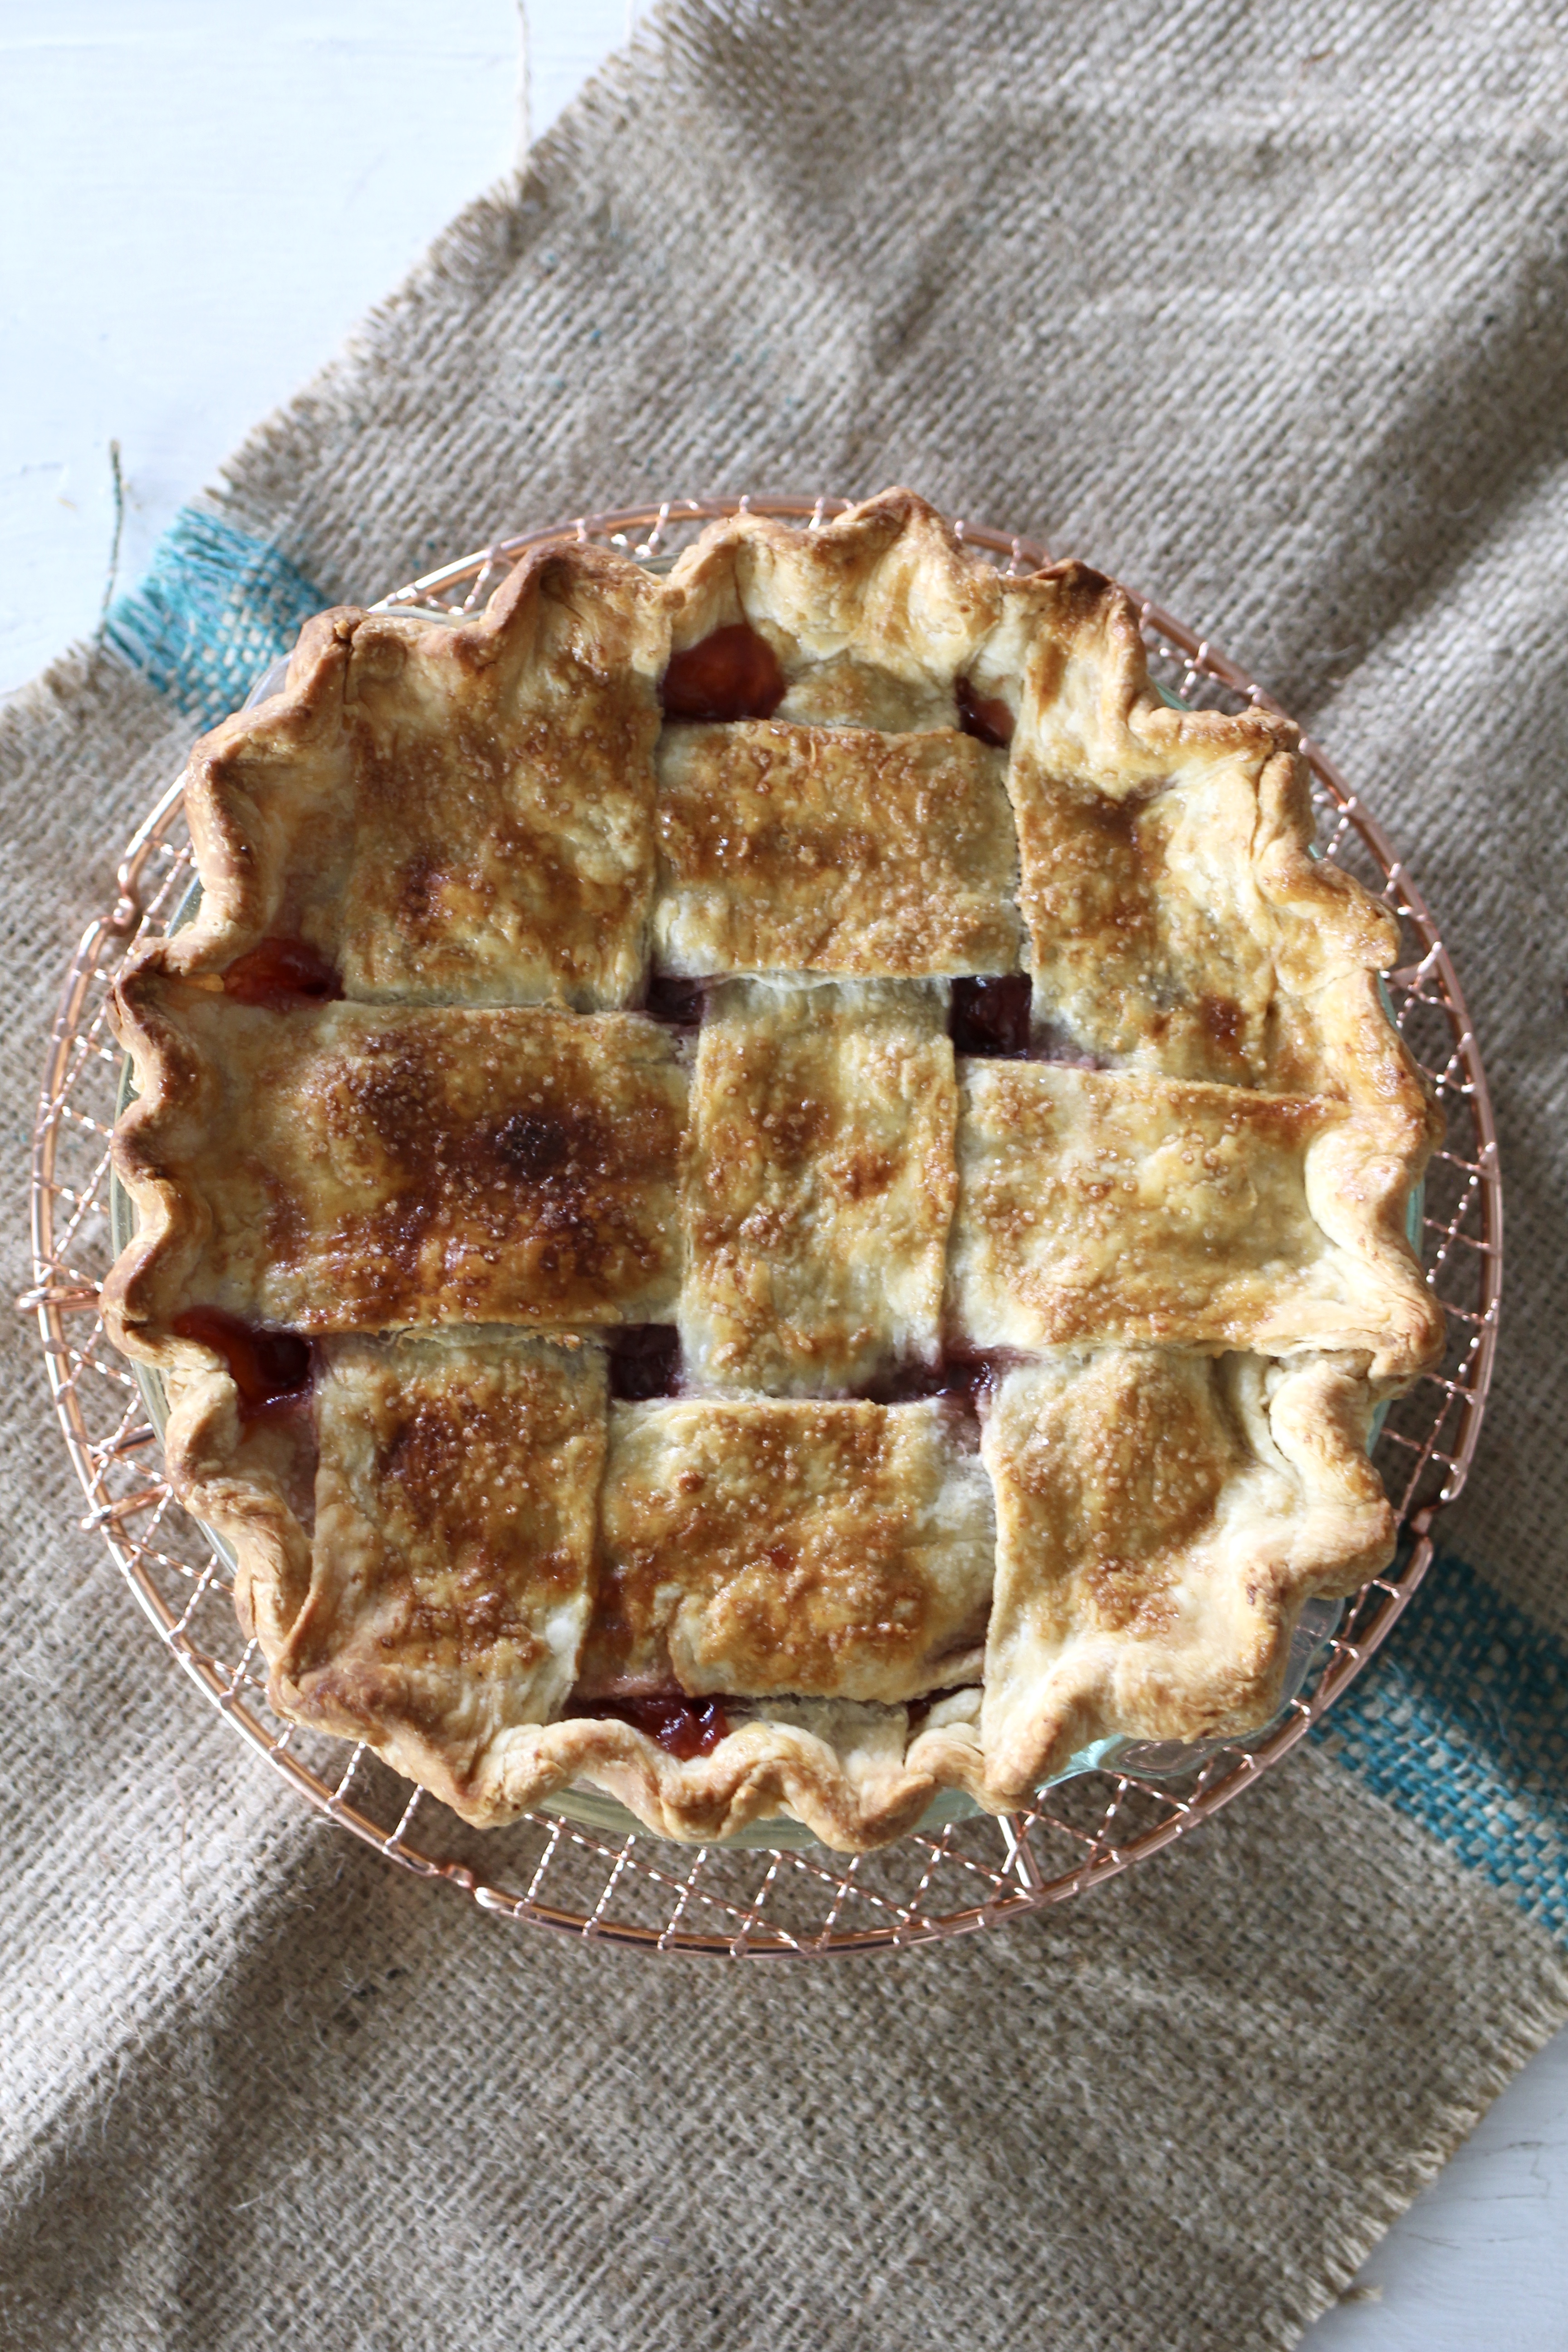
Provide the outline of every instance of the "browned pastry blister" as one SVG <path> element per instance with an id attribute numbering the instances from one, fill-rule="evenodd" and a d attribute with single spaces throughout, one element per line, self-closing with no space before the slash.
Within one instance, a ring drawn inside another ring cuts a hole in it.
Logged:
<path id="1" fill-rule="evenodd" d="M 115 998 L 138 1088 L 114 1147 L 141 1227 L 104 1293 L 110 1336 L 163 1380 L 174 1483 L 238 1558 L 237 1600 L 284 1715 L 367 1743 L 477 1823 L 500 1822 L 586 1780 L 666 1836 L 709 1840 L 785 1813 L 847 1852 L 900 1835 L 943 1790 L 1007 1810 L 1096 1740 L 1237 1737 L 1268 1721 L 1303 1601 L 1352 1591 L 1392 1555 L 1393 1517 L 1364 1450 L 1373 1409 L 1435 1359 L 1443 1328 L 1403 1231 L 1436 1124 L 1377 992 L 1396 926 L 1356 884 L 1312 857 L 1307 773 L 1289 721 L 1167 709 L 1151 685 L 1131 600 L 1081 564 L 1003 577 L 912 493 L 896 490 L 808 531 L 748 514 L 711 527 L 662 581 L 603 550 L 557 544 L 519 563 L 479 617 L 456 625 L 342 609 L 307 625 L 281 690 L 199 743 L 186 782 L 203 899 L 196 920 L 134 961 Z"/>

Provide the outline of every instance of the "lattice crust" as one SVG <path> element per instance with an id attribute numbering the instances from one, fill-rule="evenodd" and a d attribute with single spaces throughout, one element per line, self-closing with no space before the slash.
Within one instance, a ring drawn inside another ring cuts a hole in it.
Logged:
<path id="1" fill-rule="evenodd" d="M 305 940 L 341 972 L 347 994 L 359 999 L 563 1003 L 588 1011 L 636 1002 L 646 977 L 644 938 L 654 878 L 652 753 L 659 722 L 655 684 L 668 659 L 668 623 L 658 587 L 637 569 L 592 548 L 537 551 L 516 568 L 478 622 L 451 631 L 349 608 L 323 614 L 304 628 L 281 695 L 224 723 L 200 744 L 187 776 L 187 807 L 208 906 L 178 953 L 198 960 L 216 938 L 229 957 L 274 934 Z"/>
<path id="2" fill-rule="evenodd" d="M 373 1330 L 454 1320 L 555 1325 L 644 1322 L 673 1312 L 681 1268 L 678 1183 L 688 1084 L 674 1039 L 655 1023 L 637 1014 L 575 1015 L 524 1009 L 301 1005 L 284 1013 L 240 1004 L 173 977 L 153 960 L 123 984 L 121 1020 L 145 1098 L 122 1120 L 119 1144 L 124 1175 L 152 1213 L 142 1239 L 113 1276 L 112 1311 L 149 1339 L 167 1328 L 179 1306 L 196 1299 L 262 1323 L 309 1331 Z"/>
<path id="3" fill-rule="evenodd" d="M 1085 567 L 1069 563 L 1006 588 L 1005 617 L 975 656 L 973 688 L 1017 711 L 1007 782 L 1015 807 L 1037 1024 L 1061 1033 L 1089 1054 L 1183 1077 L 1295 1088 L 1307 1082 L 1294 1065 L 1280 1067 L 1278 999 L 1308 994 L 1334 971 L 1387 967 L 1398 950 L 1394 919 L 1338 872 L 1311 862 L 1308 776 L 1291 721 L 1256 709 L 1238 716 L 1168 709 L 1150 684 L 1137 617 L 1125 593 Z M 1310 1074 L 1312 1090 L 1340 1092 L 1343 1076 L 1323 1060 Z"/>
<path id="4" fill-rule="evenodd" d="M 600 1580 L 595 1625 L 584 1651 L 580 1686 L 591 1697 L 680 1690 L 765 1697 L 774 1694 L 898 1702 L 978 1676 L 996 1543 L 990 1490 L 963 1420 L 941 1402 L 702 1401 L 616 1405 L 601 1514 Z"/>
<path id="5" fill-rule="evenodd" d="M 551 1721 L 567 1702 L 593 1601 L 596 1500 L 605 1454 L 605 1366 L 602 1348 L 506 1332 L 332 1341 L 315 1390 L 319 1451 L 309 1588 L 296 1615 L 276 1633 L 275 1685 L 290 1716 L 348 1737 L 373 1738 L 395 1764 L 461 1806 L 485 1789 L 513 1726 Z"/>
<path id="6" fill-rule="evenodd" d="M 822 1394 L 864 1387 L 915 1364 L 936 1368 L 942 1356 L 943 1275 L 956 1181 L 954 1141 L 957 1103 L 946 992 L 934 984 L 753 982 L 733 982 L 713 992 L 700 1034 L 694 1077 L 686 1211 L 689 1256 L 679 1319 L 688 1376 L 702 1388 Z"/>
<path id="7" fill-rule="evenodd" d="M 165 1379 L 171 1475 L 239 1554 L 239 1592 L 283 1711 L 364 1739 L 479 1823 L 506 1820 L 584 1774 L 668 1835 L 707 1839 L 784 1809 L 849 1850 L 898 1836 L 944 1787 L 1000 1811 L 1097 1738 L 1234 1736 L 1268 1719 L 1301 1601 L 1353 1588 L 1388 1559 L 1393 1521 L 1363 1451 L 1372 1406 L 1435 1357 L 1443 1335 L 1401 1229 L 1436 1124 L 1376 992 L 1394 928 L 1358 886 L 1310 859 L 1307 779 L 1287 721 L 1167 710 L 1151 688 L 1128 599 L 1082 565 L 1003 578 L 907 491 L 807 533 L 745 516 L 708 531 L 664 584 L 598 550 L 558 548 L 520 565 L 480 619 L 457 628 L 343 611 L 310 625 L 281 693 L 199 745 L 188 785 L 205 898 L 199 919 L 131 968 L 116 1001 L 141 1091 L 115 1145 L 142 1228 L 104 1293 L 110 1334 Z M 640 1707 L 690 1702 L 684 1730 L 667 1748 Z M 677 1394 L 657 1392 L 679 1332 Z"/>

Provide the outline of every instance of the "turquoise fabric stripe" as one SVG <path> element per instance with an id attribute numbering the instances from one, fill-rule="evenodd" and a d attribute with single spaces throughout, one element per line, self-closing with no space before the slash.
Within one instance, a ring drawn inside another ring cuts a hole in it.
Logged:
<path id="1" fill-rule="evenodd" d="M 1333 1759 L 1447 1846 L 1460 1861 L 1512 1895 L 1528 1915 L 1568 1939 L 1568 1650 L 1456 1557 L 1437 1559 L 1388 1643 L 1313 1735 Z"/>
<path id="2" fill-rule="evenodd" d="M 106 619 L 103 636 L 130 666 L 205 725 L 211 725 L 240 706 L 258 676 L 290 650 L 302 622 L 331 601 L 269 544 L 211 513 L 184 509 L 155 550 L 150 571 L 137 591 L 115 601 Z"/>

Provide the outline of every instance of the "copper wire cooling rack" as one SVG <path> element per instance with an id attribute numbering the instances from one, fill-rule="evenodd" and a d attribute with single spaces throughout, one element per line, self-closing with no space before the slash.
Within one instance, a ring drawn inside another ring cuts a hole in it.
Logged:
<path id="1" fill-rule="evenodd" d="M 172 1496 L 141 1388 L 106 1340 L 97 1309 L 110 1256 L 109 1145 L 122 1062 L 106 1020 L 109 988 L 129 952 L 166 928 L 194 870 L 176 782 L 127 845 L 113 908 L 90 923 L 71 961 L 50 1044 L 36 1129 L 31 1202 L 36 1286 L 20 1304 L 37 1316 L 50 1388 L 89 1507 L 81 1525 L 100 1531 L 141 1606 L 192 1683 L 301 1799 L 405 1869 L 457 1888 L 496 1915 L 652 1951 L 814 1957 L 910 1945 L 986 1928 L 1079 1894 L 1169 1846 L 1258 1780 L 1324 1714 L 1389 1633 L 1432 1559 L 1434 1517 L 1460 1490 L 1477 1444 L 1493 1360 L 1501 1270 L 1501 1199 L 1493 1120 L 1479 1055 L 1456 975 L 1431 914 L 1380 829 L 1317 747 L 1309 743 L 1323 855 L 1363 880 L 1402 919 L 1405 959 L 1388 982 L 1397 1024 L 1443 1105 L 1448 1134 L 1427 1178 L 1422 1239 L 1426 1280 L 1448 1311 L 1448 1354 L 1387 1417 L 1376 1457 L 1402 1520 L 1398 1564 L 1358 1592 L 1278 1723 L 1256 1738 L 1190 1750 L 1134 1750 L 1046 1791 L 1033 1811 L 911 1834 L 881 1853 L 847 1860 L 826 1850 L 688 1849 L 643 1834 L 596 1832 L 545 1812 L 481 1836 L 368 1753 L 284 1724 L 268 1707 L 261 1659 L 237 1632 L 228 1561 Z M 749 508 L 814 529 L 847 501 L 763 499 L 665 501 L 507 539 L 395 591 L 382 608 L 452 616 L 476 609 L 522 551 L 550 538 L 588 539 L 662 565 L 709 520 Z M 1154 677 L 1185 703 L 1214 708 L 1279 707 L 1237 666 L 1150 603 L 1140 604 Z M 966 541 L 1011 573 L 1050 560 L 1036 542 L 961 525 Z"/>

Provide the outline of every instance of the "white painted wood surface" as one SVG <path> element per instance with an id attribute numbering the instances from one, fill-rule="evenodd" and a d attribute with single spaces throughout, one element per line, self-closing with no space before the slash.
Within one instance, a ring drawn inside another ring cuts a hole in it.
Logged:
<path id="1" fill-rule="evenodd" d="M 233 0 L 0 0 L 0 691 L 14 686 L 96 625 L 108 584 L 133 585 L 158 536 L 245 431 L 324 362 L 358 313 L 391 287 L 452 212 L 506 169 L 519 145 L 520 55 L 515 0 L 275 0 L 266 13 Z M 1568 2345 L 1568 2037 L 1562 2037 L 1523 2074 L 1372 2259 L 1354 2294 L 1310 2333 L 1310 2352 L 1564 2352 Z M 629 26 L 629 0 L 530 0 L 532 127 L 537 135 Z M 110 443 L 122 456 L 126 514 L 115 564 Z"/>

